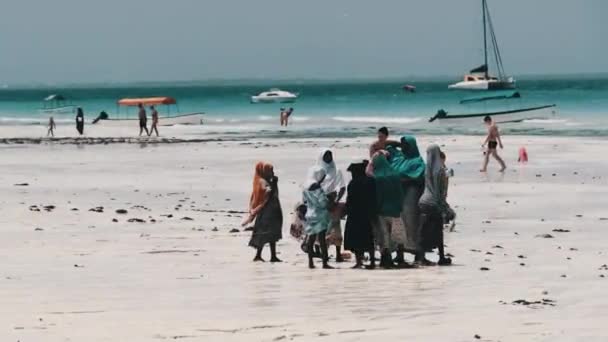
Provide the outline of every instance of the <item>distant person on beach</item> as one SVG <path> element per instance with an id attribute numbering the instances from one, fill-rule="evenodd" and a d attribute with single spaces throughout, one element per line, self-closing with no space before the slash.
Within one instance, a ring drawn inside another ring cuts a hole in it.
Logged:
<path id="1" fill-rule="evenodd" d="M 159 135 L 157 125 L 158 125 L 159 117 L 158 111 L 156 110 L 154 106 L 150 106 L 152 121 L 152 123 L 150 131 L 148 134 L 149 137 L 153 132 L 157 132 L 156 133 L 157 138 Z"/>
<path id="2" fill-rule="evenodd" d="M 149 137 L 150 134 L 147 127 L 147 115 L 142 103 L 138 104 L 139 111 L 138 115 L 139 121 L 139 125 L 140 129 L 139 136 L 141 136 L 144 130 Z"/>
<path id="3" fill-rule="evenodd" d="M 285 108 L 280 108 L 280 124 L 282 127 L 285 126 Z"/>
<path id="4" fill-rule="evenodd" d="M 392 141 L 388 140 L 389 136 L 389 131 L 387 127 L 381 127 L 377 132 L 377 140 L 370 145 L 369 151 L 369 155 L 371 159 L 377 152 L 385 149 L 387 145 L 398 145 L 400 142 Z"/>
<path id="5" fill-rule="evenodd" d="M 494 121 L 489 115 L 484 118 L 484 122 L 488 129 L 488 134 L 482 146 L 484 149 L 487 144 L 487 149 L 485 153 L 482 169 L 481 168 L 480 172 L 486 172 L 489 161 L 490 155 L 491 155 L 497 160 L 501 167 L 500 172 L 503 172 L 506 168 L 505 162 L 503 160 L 497 153 L 497 147 L 503 149 L 503 145 L 501 139 L 498 127 Z"/>
<path id="6" fill-rule="evenodd" d="M 53 117 L 52 115 L 49 119 L 48 125 L 47 138 L 50 134 L 51 137 L 54 137 L 54 130 L 56 127 L 56 125 Z"/>
<path id="7" fill-rule="evenodd" d="M 80 108 L 77 108 L 76 122 L 76 128 L 80 136 L 84 134 L 84 114 L 82 108 L 78 107 Z"/>
<path id="8" fill-rule="evenodd" d="M 419 201 L 421 233 L 421 246 L 423 253 L 436 248 L 438 249 L 439 258 L 438 265 L 450 265 L 453 261 L 445 255 L 443 227 L 444 219 L 448 212 L 447 196 L 445 183 L 446 179 L 445 171 L 441 159 L 441 151 L 438 145 L 433 144 L 427 148 L 427 154 L 425 176 L 425 189 Z"/>
<path id="9" fill-rule="evenodd" d="M 252 194 L 250 198 L 250 217 L 254 217 L 255 221 L 249 246 L 256 249 L 256 254 L 254 258 L 254 262 L 264 262 L 262 256 L 262 252 L 265 245 L 269 243 L 271 254 L 270 263 L 283 262 L 277 257 L 276 244 L 282 237 L 283 216 L 281 206 L 279 199 L 278 180 L 274 173 L 274 168 L 272 164 L 259 162 L 255 168 Z"/>
<path id="10" fill-rule="evenodd" d="M 307 208 L 305 218 L 305 232 L 307 236 L 308 267 L 311 269 L 315 268 L 313 259 L 315 255 L 314 248 L 315 241 L 319 241 L 321 248 L 323 268 L 328 269 L 334 268 L 327 263 L 329 259 L 326 238 L 326 233 L 331 221 L 329 209 L 330 202 L 327 195 L 323 189 L 322 184 L 326 176 L 325 170 L 321 167 L 316 165 L 309 170 L 307 180 L 304 185 L 303 195 L 303 201 Z"/>
<path id="11" fill-rule="evenodd" d="M 364 253 L 369 253 L 370 261 L 370 265 L 365 267 L 371 269 L 375 269 L 375 254 L 373 230 L 371 223 L 376 216 L 376 192 L 374 180 L 364 173 L 368 163 L 366 159 L 363 163 L 354 163 L 349 166 L 348 171 L 352 174 L 352 179 L 348 185 L 346 204 L 347 217 L 345 231 L 344 248 L 355 253 L 356 263 L 353 268 L 363 268 Z"/>
<path id="12" fill-rule="evenodd" d="M 344 262 L 341 251 L 343 242 L 343 238 L 341 226 L 341 220 L 343 215 L 344 207 L 340 202 L 346 192 L 346 184 L 341 170 L 336 166 L 331 149 L 323 148 L 317 160 L 317 166 L 321 167 L 325 172 L 325 177 L 321 185 L 329 200 L 329 204 L 328 208 L 330 212 L 331 219 L 327 229 L 326 237 L 328 246 L 334 245 L 336 249 L 336 262 Z"/>

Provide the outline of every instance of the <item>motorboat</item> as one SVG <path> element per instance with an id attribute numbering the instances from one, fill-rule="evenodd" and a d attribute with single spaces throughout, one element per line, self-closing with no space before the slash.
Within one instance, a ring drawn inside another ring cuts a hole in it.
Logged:
<path id="1" fill-rule="evenodd" d="M 39 112 L 46 114 L 66 114 L 75 113 L 77 107 L 71 103 L 66 96 L 59 94 L 52 94 L 43 99 L 43 103 L 42 108 L 39 109 Z"/>
<path id="2" fill-rule="evenodd" d="M 274 88 L 267 91 L 263 92 L 257 95 L 251 97 L 251 103 L 282 103 L 295 102 L 298 97 L 298 94 L 293 93 Z"/>
<path id="3" fill-rule="evenodd" d="M 449 89 L 462 90 L 506 90 L 516 88 L 516 82 L 514 78 L 506 75 L 496 36 L 492 22 L 489 9 L 486 0 L 482 0 L 483 34 L 484 64 L 470 71 L 469 74 L 465 75 L 463 80 L 454 84 L 448 86 Z M 495 62 L 498 75 L 494 76 L 490 74 L 489 65 L 488 43 L 490 45 L 494 61 Z"/>
<path id="4" fill-rule="evenodd" d="M 159 126 L 188 125 L 199 125 L 203 124 L 204 112 L 184 113 L 180 113 L 176 99 L 169 97 L 151 97 L 147 98 L 126 98 L 120 99 L 117 103 L 117 114 L 111 115 L 105 112 L 101 112 L 99 116 L 92 123 L 107 126 L 137 126 L 139 120 L 137 111 L 129 111 L 129 107 L 136 107 L 140 104 L 146 107 L 151 106 L 156 106 L 159 113 Z M 150 114 L 148 111 L 148 119 L 150 119 Z M 122 112 L 120 108 L 126 108 Z"/>

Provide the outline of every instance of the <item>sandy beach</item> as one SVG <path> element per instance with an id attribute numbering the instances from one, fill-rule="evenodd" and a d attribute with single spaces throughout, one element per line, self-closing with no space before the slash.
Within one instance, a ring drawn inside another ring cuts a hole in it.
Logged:
<path id="1" fill-rule="evenodd" d="M 339 264 L 337 270 L 307 269 L 307 258 L 287 232 L 292 208 L 301 195 L 299 186 L 321 147 L 333 147 L 336 161 L 343 170 L 352 162 L 365 158 L 371 138 L 285 139 L 146 143 L 146 139 L 115 143 L 77 144 L 45 141 L 0 144 L 0 217 L 2 266 L 0 270 L 0 335 L 3 341 L 365 341 L 605 341 L 608 334 L 604 323 L 608 310 L 608 297 L 604 294 L 608 281 L 608 213 L 605 208 L 605 195 L 608 190 L 608 162 L 601 156 L 608 148 L 606 139 L 505 136 L 507 172 L 500 175 L 494 162 L 488 175 L 479 173 L 482 136 L 421 136 L 418 141 L 422 151 L 432 142 L 441 144 L 454 171 L 448 200 L 458 213 L 456 232 L 446 233 L 446 251 L 453 255 L 453 267 L 427 267 L 411 270 L 351 270 L 352 263 Z M 279 249 L 283 264 L 251 263 L 255 251 L 247 246 L 249 235 L 240 226 L 250 191 L 254 163 L 259 160 L 271 161 L 279 178 L 280 196 L 286 220 Z M 526 146 L 531 157 L 528 165 L 516 165 L 518 147 Z M 2 128 L 1 138 L 16 137 L 8 128 Z M 122 131 L 111 136 L 126 136 Z"/>

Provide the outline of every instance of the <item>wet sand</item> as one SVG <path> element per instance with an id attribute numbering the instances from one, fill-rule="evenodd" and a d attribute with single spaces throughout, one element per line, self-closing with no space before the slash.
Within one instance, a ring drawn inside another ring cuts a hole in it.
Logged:
<path id="1" fill-rule="evenodd" d="M 608 147 L 607 140 L 574 138 L 506 137 L 504 156 L 510 168 L 502 176 L 492 161 L 488 175 L 478 173 L 481 160 L 480 137 L 443 136 L 418 138 L 422 150 L 432 141 L 445 145 L 449 166 L 455 170 L 448 199 L 458 214 L 456 231 L 446 234 L 447 251 L 455 257 L 452 267 L 429 267 L 412 270 L 370 271 L 350 270 L 351 263 L 339 264 L 337 270 L 309 270 L 298 244 L 287 235 L 291 209 L 300 196 L 299 186 L 321 146 L 333 146 L 338 164 L 343 170 L 350 162 L 366 157 L 368 139 L 324 139 L 182 142 L 171 144 L 81 144 L 48 142 L 1 145 L 0 182 L 0 254 L 4 260 L 0 269 L 0 336 L 7 341 L 141 341 L 172 340 L 197 341 L 341 341 L 397 340 L 432 341 L 605 341 L 608 298 L 605 294 L 608 279 L 608 213 L 605 208 L 608 162 L 601 157 Z M 252 264 L 254 251 L 246 246 L 250 235 L 239 226 L 247 202 L 254 162 L 265 159 L 275 164 L 285 216 L 284 238 L 278 245 L 283 264 Z M 531 162 L 524 166 L 516 165 L 517 148 L 527 146 Z"/>

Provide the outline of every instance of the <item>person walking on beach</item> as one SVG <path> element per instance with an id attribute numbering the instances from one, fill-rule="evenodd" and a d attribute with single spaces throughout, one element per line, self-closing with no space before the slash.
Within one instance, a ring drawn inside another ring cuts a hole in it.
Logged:
<path id="1" fill-rule="evenodd" d="M 52 115 L 49 119 L 47 135 L 48 138 L 49 134 L 51 137 L 54 137 L 54 130 L 56 127 L 56 125 L 53 117 Z"/>
<path id="2" fill-rule="evenodd" d="M 269 243 L 271 254 L 270 263 L 283 262 L 277 256 L 276 243 L 282 239 L 282 234 L 283 216 L 281 206 L 279 199 L 278 180 L 274 173 L 274 168 L 272 164 L 260 162 L 255 166 L 254 182 L 254 186 L 250 202 L 250 215 L 256 218 L 249 246 L 256 249 L 256 254 L 254 258 L 254 262 L 264 262 L 262 256 L 262 252 L 265 245 Z"/>
<path id="3" fill-rule="evenodd" d="M 421 246 L 423 253 L 438 247 L 439 257 L 438 265 L 449 265 L 452 263 L 451 259 L 445 256 L 444 245 L 443 223 L 449 207 L 446 200 L 446 188 L 445 184 L 446 178 L 445 172 L 441 158 L 441 151 L 438 145 L 433 144 L 427 148 L 427 160 L 425 174 L 425 190 L 419 201 L 421 233 Z"/>
<path id="4" fill-rule="evenodd" d="M 489 115 L 484 118 L 484 122 L 488 129 L 488 133 L 486 138 L 482 146 L 483 149 L 487 144 L 487 149 L 485 153 L 484 158 L 483 165 L 480 172 L 486 172 L 489 161 L 490 155 L 494 157 L 501 166 L 500 172 L 504 172 L 506 165 L 502 158 L 498 155 L 497 151 L 497 147 L 503 149 L 503 145 L 501 139 L 498 127 L 494 121 Z"/>
<path id="5" fill-rule="evenodd" d="M 343 215 L 343 205 L 339 204 L 346 192 L 346 184 L 342 172 L 337 168 L 331 149 L 323 148 L 317 160 L 317 166 L 321 167 L 325 172 L 325 177 L 321 185 L 329 200 L 329 204 L 328 208 L 330 212 L 331 219 L 327 229 L 326 237 L 328 246 L 334 245 L 336 249 L 336 262 L 344 262 L 341 252 L 341 247 L 343 243 L 343 237 L 341 227 L 341 219 Z"/>
<path id="6" fill-rule="evenodd" d="M 157 137 L 159 136 L 157 125 L 158 125 L 159 117 L 158 111 L 156 110 L 154 106 L 150 106 L 152 120 L 152 124 L 149 132 L 148 135 L 149 136 L 154 132 L 155 132 Z"/>
<path id="7" fill-rule="evenodd" d="M 367 160 L 361 163 L 354 163 L 349 166 L 348 170 L 352 175 L 352 179 L 348 185 L 346 205 L 347 218 L 345 230 L 344 248 L 355 253 L 356 263 L 353 268 L 363 268 L 363 263 L 364 253 L 369 253 L 370 261 L 369 269 L 375 268 L 375 254 L 373 230 L 371 223 L 377 214 L 376 209 L 376 192 L 374 180 L 366 175 L 365 172 L 368 162 Z"/>
<path id="8" fill-rule="evenodd" d="M 84 114 L 82 108 L 78 107 L 80 108 L 77 108 L 76 122 L 76 128 L 80 136 L 84 134 Z"/>
<path id="9" fill-rule="evenodd" d="M 139 111 L 138 115 L 139 121 L 139 125 L 140 129 L 139 136 L 141 136 L 142 135 L 144 130 L 149 137 L 150 134 L 147 127 L 147 115 L 142 103 L 138 104 Z"/>
<path id="10" fill-rule="evenodd" d="M 307 180 L 304 185 L 303 195 L 303 201 L 307 208 L 305 218 L 305 231 L 307 238 L 308 267 L 311 269 L 315 268 L 313 259 L 315 254 L 314 249 L 315 242 L 319 241 L 321 248 L 323 268 L 328 269 L 334 268 L 328 264 L 328 251 L 326 239 L 326 232 L 331 220 L 329 209 L 330 202 L 327 195 L 323 189 L 322 184 L 326 176 L 325 170 L 321 167 L 316 165 L 309 170 Z"/>

